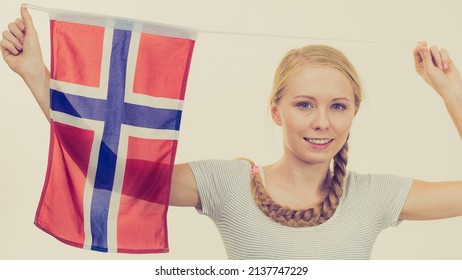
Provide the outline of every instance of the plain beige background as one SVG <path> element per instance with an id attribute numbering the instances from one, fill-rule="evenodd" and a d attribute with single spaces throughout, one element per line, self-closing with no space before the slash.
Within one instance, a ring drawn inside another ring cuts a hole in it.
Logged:
<path id="1" fill-rule="evenodd" d="M 415 42 L 424 40 L 447 48 L 458 66 L 462 70 L 462 4 L 458 1 L 393 0 L 387 1 L 238 0 L 228 1 L 206 0 L 157 0 L 105 1 L 83 0 L 78 1 L 30 0 L 34 5 L 140 19 L 216 31 L 260 33 L 358 41 L 376 41 L 400 44 L 385 44 L 248 36 L 236 36 L 200 33 L 196 44 L 186 96 L 177 160 L 181 162 L 211 158 L 230 159 L 241 156 L 252 158 L 260 164 L 267 164 L 279 159 L 282 150 L 281 133 L 269 118 L 267 104 L 273 73 L 279 60 L 288 49 L 314 43 L 330 44 L 345 52 L 357 68 L 363 80 L 366 96 L 351 133 L 350 169 L 365 173 L 388 173 L 428 180 L 462 180 L 462 144 L 440 99 L 414 72 L 412 54 Z M 46 170 L 49 135 L 49 125 L 22 81 L 2 62 L 0 66 L 0 83 L 2 87 L 0 97 L 0 259 L 226 259 L 223 245 L 214 224 L 206 217 L 198 215 L 194 209 L 169 208 L 169 231 L 170 253 L 157 255 L 115 255 L 90 252 L 64 245 L 35 227 L 33 221 Z M 378 238 L 371 258 L 378 259 L 462 259 L 462 217 L 448 220 L 420 222 L 403 222 L 399 227 L 385 230 Z M 31 11 L 38 29 L 46 63 L 49 59 L 48 17 L 44 12 Z M 19 0 L 2 0 L 0 15 L 0 28 L 5 29 L 8 23 L 19 15 Z"/>

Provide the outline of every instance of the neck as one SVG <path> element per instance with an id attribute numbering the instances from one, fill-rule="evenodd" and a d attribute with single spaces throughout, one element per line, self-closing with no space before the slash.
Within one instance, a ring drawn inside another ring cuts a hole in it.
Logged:
<path id="1" fill-rule="evenodd" d="M 323 191 L 323 188 L 329 169 L 330 162 L 320 163 L 313 163 L 305 162 L 299 159 L 292 158 L 284 155 L 280 160 L 273 164 L 266 167 L 267 172 L 271 174 L 273 178 L 278 178 L 286 183 L 284 185 L 290 188 L 308 191 L 311 193 L 318 193 Z"/>

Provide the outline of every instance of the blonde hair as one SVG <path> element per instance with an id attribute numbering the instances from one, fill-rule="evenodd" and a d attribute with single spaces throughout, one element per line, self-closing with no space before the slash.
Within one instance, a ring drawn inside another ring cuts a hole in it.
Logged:
<path id="1" fill-rule="evenodd" d="M 332 47 L 324 45 L 309 45 L 301 48 L 290 50 L 282 59 L 276 71 L 274 76 L 272 93 L 270 97 L 270 102 L 278 103 L 286 86 L 288 81 L 308 63 L 311 64 L 336 69 L 345 75 L 351 83 L 353 89 L 355 101 L 356 111 L 358 110 L 363 97 L 363 92 L 359 76 L 348 58 L 340 51 Z"/>
<path id="2" fill-rule="evenodd" d="M 326 198 L 317 205 L 312 208 L 307 209 L 295 210 L 280 205 L 273 201 L 264 188 L 260 174 L 257 172 L 252 172 L 251 177 L 251 191 L 258 207 L 270 218 L 279 223 L 287 226 L 296 227 L 315 226 L 323 223 L 333 216 L 342 195 L 342 188 L 346 174 L 346 167 L 348 159 L 348 139 L 337 154 L 333 157 L 333 171 L 330 180 L 330 186 Z M 325 45 L 310 45 L 302 48 L 291 50 L 283 57 L 276 71 L 274 78 L 274 82 L 270 102 L 277 104 L 282 97 L 283 91 L 291 77 L 300 71 L 306 63 L 332 68 L 337 70 L 344 74 L 350 81 L 354 92 L 355 106 L 355 114 L 359 108 L 363 95 L 359 77 L 353 66 L 345 55 L 336 49 Z M 249 160 L 253 169 L 256 165 Z"/>

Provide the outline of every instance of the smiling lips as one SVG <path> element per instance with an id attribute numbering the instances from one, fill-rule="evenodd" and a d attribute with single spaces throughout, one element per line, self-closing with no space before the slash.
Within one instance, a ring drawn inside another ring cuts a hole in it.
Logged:
<path id="1" fill-rule="evenodd" d="M 330 146 L 334 139 L 330 138 L 304 138 L 305 141 L 308 142 L 308 143 L 312 150 L 323 151 L 327 150 Z"/>

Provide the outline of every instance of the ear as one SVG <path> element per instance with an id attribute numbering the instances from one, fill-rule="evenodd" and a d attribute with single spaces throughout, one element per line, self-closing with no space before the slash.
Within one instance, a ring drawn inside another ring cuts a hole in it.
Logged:
<path id="1" fill-rule="evenodd" d="M 271 114 L 272 118 L 275 123 L 276 124 L 280 126 L 282 125 L 282 123 L 279 110 L 277 104 L 273 101 L 272 100 L 270 104 Z"/>

